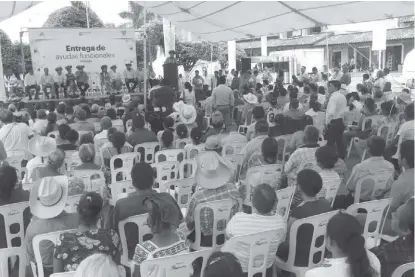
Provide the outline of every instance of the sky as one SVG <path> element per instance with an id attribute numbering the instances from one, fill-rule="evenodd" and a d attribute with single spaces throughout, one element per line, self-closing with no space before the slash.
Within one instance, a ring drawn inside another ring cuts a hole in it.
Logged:
<path id="1" fill-rule="evenodd" d="M 8 34 L 12 41 L 19 40 L 19 33 L 22 28 L 37 28 L 42 26 L 48 17 L 49 14 L 58 9 L 70 5 L 69 1 L 55 0 L 49 0 L 40 3 L 29 9 L 19 14 L 0 23 L 0 28 Z M 90 2 L 90 6 L 105 23 L 114 23 L 116 26 L 127 22 L 118 16 L 119 12 L 128 10 L 128 1 L 114 1 L 92 0 Z M 351 32 L 368 31 L 372 30 L 376 27 L 395 28 L 397 27 L 397 20 L 386 20 L 382 21 L 332 26 L 327 27 L 329 31 L 340 32 Z M 24 42 L 28 42 L 27 32 L 23 38 Z"/>

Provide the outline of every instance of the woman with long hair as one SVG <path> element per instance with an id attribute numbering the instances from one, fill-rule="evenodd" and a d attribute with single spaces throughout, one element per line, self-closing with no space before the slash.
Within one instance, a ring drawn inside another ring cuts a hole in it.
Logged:
<path id="1" fill-rule="evenodd" d="M 113 156 L 125 153 L 132 152 L 133 148 L 126 140 L 125 134 L 121 132 L 118 132 L 117 129 L 113 128 L 109 128 L 108 131 L 108 139 L 110 141 L 106 143 L 102 146 L 101 151 L 101 155 L 103 159 L 104 163 L 104 164 L 108 169 L 110 166 L 110 161 Z"/>
<path id="2" fill-rule="evenodd" d="M 362 235 L 362 228 L 356 218 L 351 215 L 344 213 L 340 213 L 333 216 L 329 221 L 327 225 L 327 238 L 326 247 L 332 254 L 332 258 L 326 259 L 322 265 L 308 271 L 304 276 L 309 277 L 335 276 L 352 277 L 375 277 L 380 276 L 380 270 L 381 266 L 377 257 L 365 248 L 365 239 Z"/>

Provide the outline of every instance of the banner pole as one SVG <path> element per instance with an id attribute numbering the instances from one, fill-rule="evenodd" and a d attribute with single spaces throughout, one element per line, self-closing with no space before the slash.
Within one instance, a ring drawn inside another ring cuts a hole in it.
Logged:
<path id="1" fill-rule="evenodd" d="M 144 29 L 144 35 L 143 40 L 144 46 L 143 44 L 144 59 L 143 61 L 144 65 L 144 69 L 143 67 L 144 73 L 144 82 L 143 86 L 144 94 L 144 104 L 146 112 L 147 110 L 147 56 L 146 58 L 147 50 L 147 41 L 146 37 L 147 37 L 146 33 L 146 29 Z M 146 23 L 146 14 L 147 12 L 146 3 L 144 0 L 144 23 Z"/>

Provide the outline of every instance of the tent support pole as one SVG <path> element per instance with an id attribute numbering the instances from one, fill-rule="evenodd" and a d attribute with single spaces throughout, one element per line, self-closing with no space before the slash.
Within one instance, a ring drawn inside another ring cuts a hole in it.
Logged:
<path id="1" fill-rule="evenodd" d="M 144 73 L 144 82 L 143 86 L 144 94 L 144 104 L 146 112 L 147 110 L 147 56 L 146 58 L 147 50 L 147 39 L 146 30 L 144 30 L 143 46 L 144 58 L 143 62 L 144 64 L 144 69 L 143 67 Z M 147 14 L 146 2 L 144 2 L 144 22 L 146 22 L 146 12 Z"/>

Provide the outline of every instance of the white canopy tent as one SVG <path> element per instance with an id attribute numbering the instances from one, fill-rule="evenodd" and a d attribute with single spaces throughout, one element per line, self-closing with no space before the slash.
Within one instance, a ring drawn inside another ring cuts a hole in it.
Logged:
<path id="1" fill-rule="evenodd" d="M 150 11 L 169 20 L 173 24 L 189 31 L 194 35 L 213 42 L 247 39 L 254 37 L 267 36 L 283 32 L 319 26 L 346 24 L 395 18 L 414 14 L 414 1 L 326 1 L 238 1 L 193 1 L 189 2 L 181 1 L 138 1 Z"/>
<path id="2" fill-rule="evenodd" d="M 0 22 L 13 16 L 41 2 L 31 1 L 3 1 L 1 2 L 0 3 Z M 0 101 L 6 101 L 6 97 L 4 81 L 3 76 L 4 76 L 3 71 L 3 66 L 1 58 L 1 46 L 0 49 Z"/>

